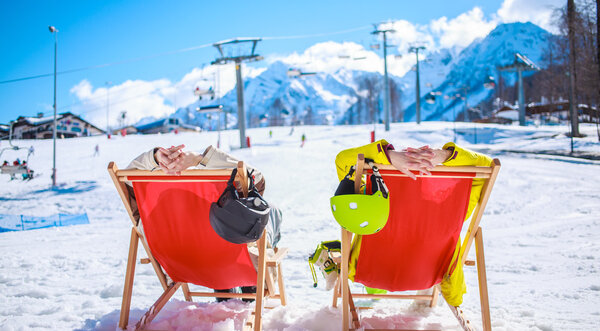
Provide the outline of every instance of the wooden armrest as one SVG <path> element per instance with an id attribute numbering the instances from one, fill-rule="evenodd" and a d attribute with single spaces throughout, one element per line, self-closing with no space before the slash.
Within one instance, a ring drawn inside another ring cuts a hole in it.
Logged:
<path id="1" fill-rule="evenodd" d="M 475 261 L 473 260 L 465 260 L 465 265 L 470 266 L 475 266 Z"/>
<path id="2" fill-rule="evenodd" d="M 275 266 L 287 255 L 289 248 L 276 248 L 275 251 L 275 255 L 271 257 L 267 257 L 266 262 L 268 267 L 269 266 Z"/>

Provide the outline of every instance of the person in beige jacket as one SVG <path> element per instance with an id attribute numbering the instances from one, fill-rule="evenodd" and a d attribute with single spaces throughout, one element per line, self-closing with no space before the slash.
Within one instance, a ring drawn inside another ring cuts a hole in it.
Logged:
<path id="1" fill-rule="evenodd" d="M 211 145 L 207 147 L 203 153 L 199 153 L 191 151 L 184 151 L 184 144 L 167 148 L 157 147 L 141 154 L 131 161 L 127 168 L 131 168 L 143 170 L 156 170 L 161 169 L 168 174 L 179 174 L 184 170 L 191 168 L 196 169 L 228 169 L 237 167 L 238 159 L 227 153 Z M 270 208 L 269 222 L 267 226 L 267 245 L 275 248 L 280 239 L 280 227 L 282 219 L 282 215 L 280 210 L 270 204 Z M 251 172 L 255 182 L 255 186 L 261 195 L 265 192 L 265 180 L 261 172 L 248 164 L 247 169 Z M 258 250 L 255 243 L 248 243 L 248 249 L 251 257 L 256 268 L 258 257 Z M 134 215 L 139 224 L 139 215 L 132 190 L 130 187 L 130 195 L 132 198 L 132 207 L 134 207 Z M 252 293 L 256 291 L 255 287 L 241 287 L 242 293 Z M 228 292 L 234 291 L 234 289 L 215 289 L 215 291 Z M 238 182 L 236 187 L 241 187 Z M 223 301 L 218 298 L 217 301 Z"/>

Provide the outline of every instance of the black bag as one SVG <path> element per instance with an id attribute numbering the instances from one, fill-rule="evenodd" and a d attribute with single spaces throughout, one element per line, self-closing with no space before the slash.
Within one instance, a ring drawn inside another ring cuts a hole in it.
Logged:
<path id="1" fill-rule="evenodd" d="M 269 220 L 270 207 L 257 190 L 254 184 L 254 180 L 251 172 L 247 172 L 250 185 L 247 198 L 240 197 L 233 183 L 238 169 L 234 169 L 228 182 L 227 187 L 221 195 L 217 202 L 212 203 L 209 214 L 210 223 L 215 232 L 225 240 L 237 244 L 253 242 L 259 239 Z"/>

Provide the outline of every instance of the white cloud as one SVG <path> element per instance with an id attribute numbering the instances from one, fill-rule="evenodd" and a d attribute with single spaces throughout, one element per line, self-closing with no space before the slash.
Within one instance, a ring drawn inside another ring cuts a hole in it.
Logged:
<path id="1" fill-rule="evenodd" d="M 458 47 L 463 48 L 467 46 L 476 39 L 484 37 L 497 26 L 497 22 L 485 19 L 483 11 L 478 7 L 474 7 L 473 9 L 450 20 L 446 17 L 442 17 L 436 20 L 431 21 L 430 26 L 432 32 L 439 40 L 439 47 L 446 48 Z"/>
<path id="2" fill-rule="evenodd" d="M 399 52 L 407 52 L 410 46 L 412 46 L 416 44 L 431 48 L 435 47 L 435 41 L 427 26 L 419 26 L 405 20 L 399 20 L 384 24 L 379 26 L 380 29 L 392 29 L 396 32 L 387 35 L 389 44 L 396 46 Z"/>
<path id="3" fill-rule="evenodd" d="M 382 61 L 375 52 L 366 50 L 362 45 L 351 42 L 338 43 L 330 41 L 328 42 L 318 43 L 310 47 L 300 54 L 295 52 L 289 55 L 276 55 L 266 58 L 269 64 L 278 61 L 285 63 L 291 67 L 300 69 L 305 72 L 332 73 L 342 68 L 350 70 L 381 71 L 383 67 Z"/>
<path id="4" fill-rule="evenodd" d="M 498 20 L 505 23 L 516 22 L 531 22 L 542 27 L 543 28 L 552 32 L 556 32 L 557 30 L 552 24 L 552 17 L 555 9 L 565 5 L 567 1 L 561 0 L 505 0 L 496 14 Z"/>
<path id="5" fill-rule="evenodd" d="M 102 128 L 106 128 L 108 115 L 109 124 L 111 128 L 115 128 L 118 124 L 121 112 L 126 110 L 127 114 L 126 119 L 128 123 L 133 123 L 144 117 L 149 116 L 159 117 L 169 113 L 173 109 L 169 105 L 165 104 L 165 93 L 170 84 L 169 80 L 144 81 L 138 80 L 134 81 L 130 80 L 115 86 L 94 88 L 87 80 L 84 80 L 69 90 L 81 102 L 73 107 L 73 112 L 80 114 L 95 125 Z"/>
<path id="6" fill-rule="evenodd" d="M 107 107 L 110 127 L 114 128 L 121 125 L 120 118 L 121 112 L 126 111 L 125 124 L 132 124 L 147 116 L 162 117 L 171 114 L 178 108 L 187 106 L 197 99 L 193 92 L 196 87 L 207 89 L 211 86 L 221 96 L 236 86 L 234 65 L 223 65 L 221 66 L 210 66 L 202 68 L 195 68 L 180 80 L 174 83 L 166 79 L 161 79 L 153 81 L 129 80 L 117 85 L 113 85 L 109 87 L 103 86 L 94 88 L 90 82 L 85 80 L 71 88 L 70 92 L 79 100 L 73 107 L 72 112 L 79 114 L 95 125 L 101 128 L 106 128 L 107 122 Z M 254 77 L 266 69 L 244 66 L 242 72 L 244 77 Z"/>

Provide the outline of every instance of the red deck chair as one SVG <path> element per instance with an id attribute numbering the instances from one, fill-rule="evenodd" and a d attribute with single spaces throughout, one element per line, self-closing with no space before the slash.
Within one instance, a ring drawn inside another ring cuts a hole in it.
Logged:
<path id="1" fill-rule="evenodd" d="M 342 296 L 343 322 L 343 330 L 348 330 L 350 321 L 353 328 L 359 328 L 360 324 L 352 298 L 384 298 L 428 300 L 431 307 L 435 306 L 439 295 L 439 284 L 449 266 L 463 226 L 467 210 L 473 178 L 486 178 L 479 201 L 472 214 L 467 233 L 461 247 L 462 256 L 457 260 L 468 265 L 475 265 L 475 261 L 465 261 L 471 245 L 475 240 L 483 330 L 491 330 L 491 326 L 481 227 L 479 226 L 484 210 L 500 167 L 500 162 L 495 158 L 491 167 L 453 167 L 439 166 L 434 169 L 431 176 L 419 176 L 415 182 L 390 165 L 377 165 L 390 193 L 390 214 L 386 226 L 379 232 L 373 235 L 363 236 L 356 266 L 354 281 L 370 287 L 392 291 L 424 290 L 434 287 L 432 295 L 410 295 L 393 293 L 379 294 L 351 294 L 348 282 L 348 267 L 351 250 L 352 234 L 342 228 L 341 278 L 335 287 L 333 305 L 337 306 L 337 299 Z M 466 319 L 459 308 L 449 306 L 465 330 L 472 329 L 471 323 Z M 370 168 L 364 162 L 364 157 L 361 153 L 358 157 L 356 178 L 360 178 L 361 174 L 370 173 Z M 355 192 L 359 191 L 360 181 L 355 180 Z"/>
<path id="2" fill-rule="evenodd" d="M 138 244 L 139 239 L 149 257 L 141 259 L 141 263 L 151 263 L 163 288 L 164 292 L 136 324 L 136 329 L 143 329 L 148 325 L 180 286 L 186 300 L 192 301 L 192 296 L 255 299 L 254 319 L 249 319 L 245 327 L 261 331 L 264 299 L 269 297 L 279 299 L 282 305 L 286 304 L 284 287 L 280 263 L 288 249 L 278 249 L 272 257 L 267 257 L 265 233 L 257 242 L 258 250 L 258 269 L 253 266 L 246 244 L 233 244 L 224 240 L 215 233 L 209 222 L 209 210 L 211 203 L 217 200 L 227 184 L 233 169 L 211 170 L 186 170 L 179 176 L 167 175 L 161 171 L 119 170 L 112 161 L 107 168 L 133 223 L 119 325 L 124 330 L 128 324 Z M 202 286 L 212 289 L 226 289 L 241 286 L 257 286 L 257 293 L 233 293 L 191 292 L 188 283 Z M 238 179 L 247 192 L 246 170 L 242 161 L 238 163 Z M 275 293 L 275 282 L 267 267 L 277 269 L 279 293 Z M 133 202 L 131 192 L 124 182 L 132 182 L 135 199 Z M 136 210 L 139 210 L 140 224 L 136 220 Z"/>

